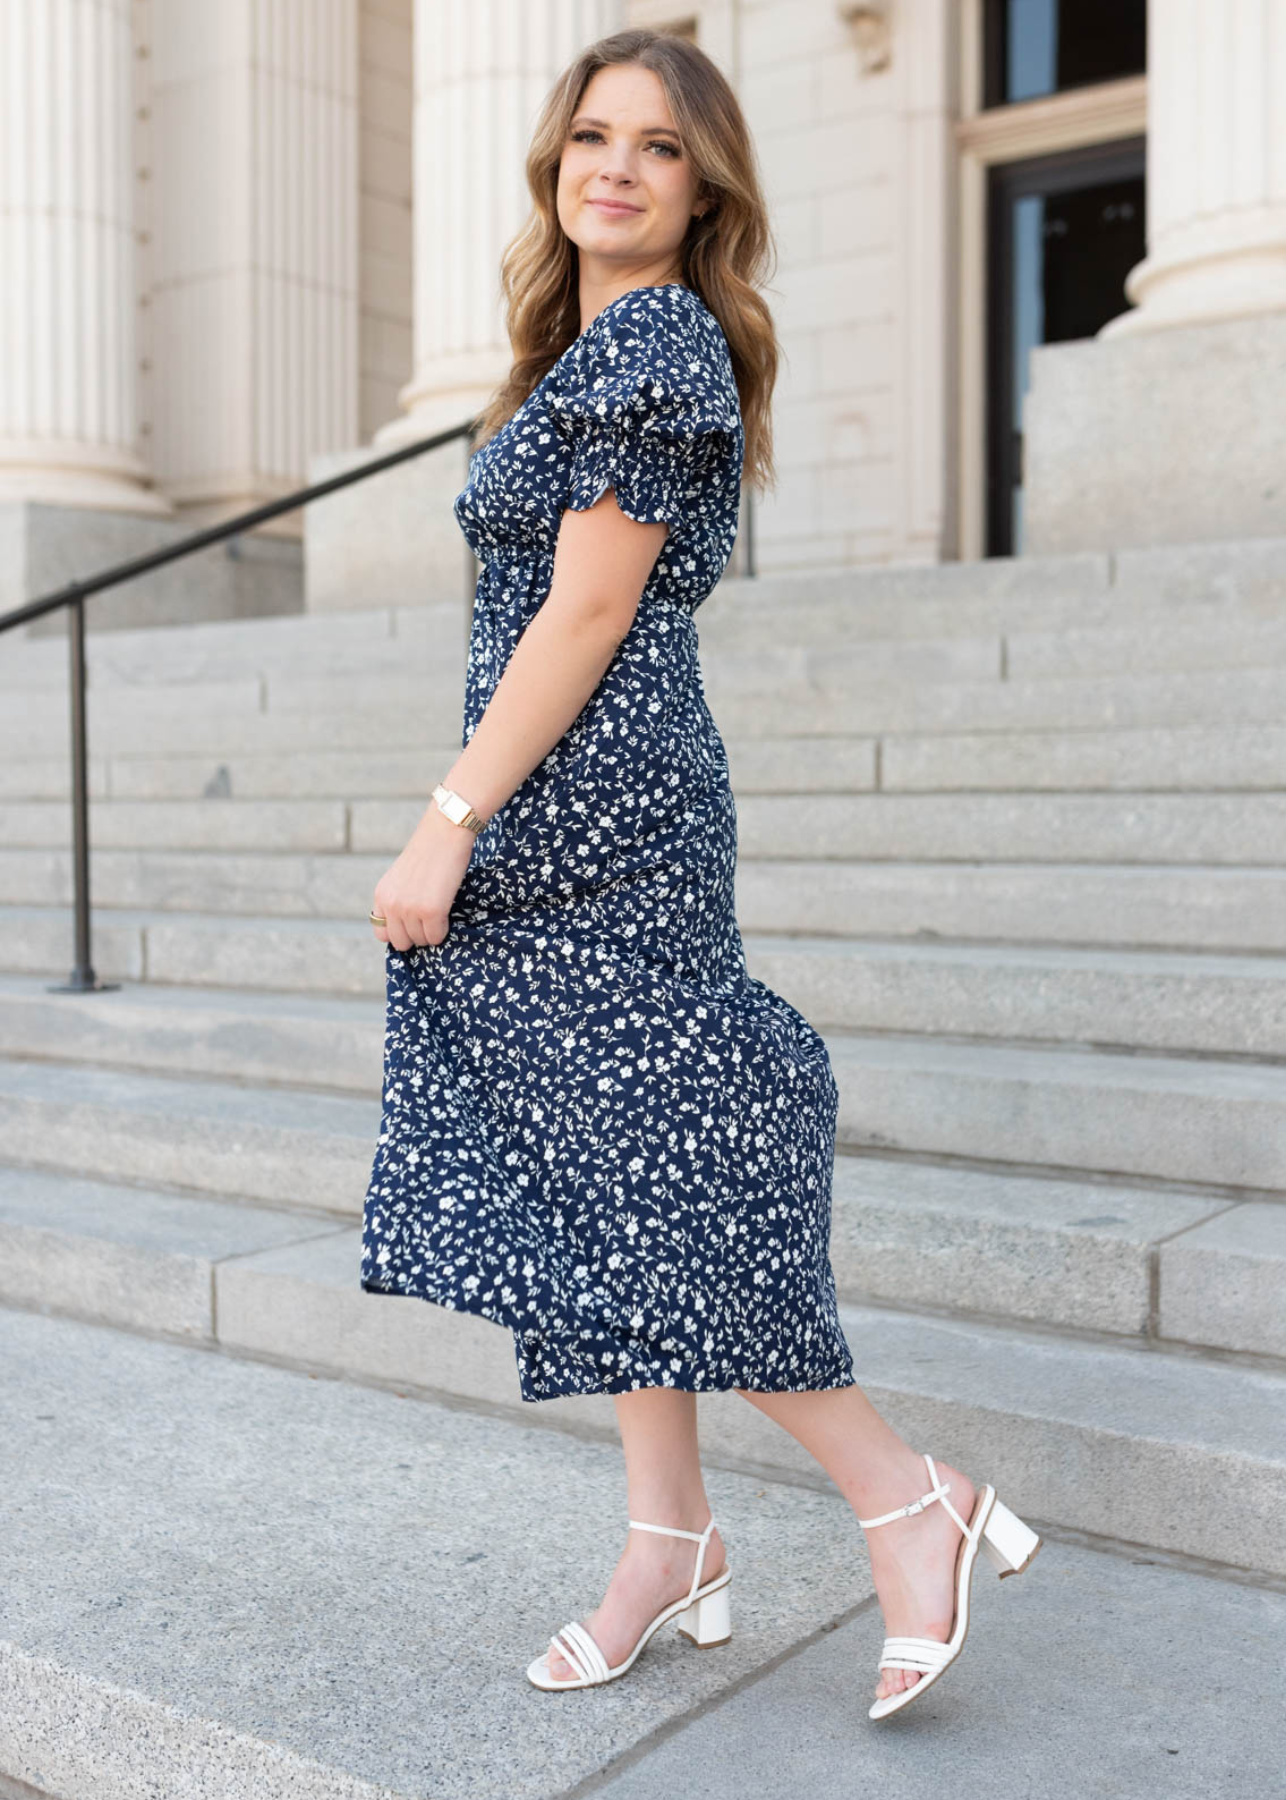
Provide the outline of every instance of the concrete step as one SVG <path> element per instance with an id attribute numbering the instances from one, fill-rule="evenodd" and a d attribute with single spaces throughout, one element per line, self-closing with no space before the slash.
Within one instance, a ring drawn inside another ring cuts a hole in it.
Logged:
<path id="1" fill-rule="evenodd" d="M 201 987 L 286 992 L 383 995 L 385 984 L 383 955 L 364 920 L 221 916 L 213 914 L 101 910 L 93 918 L 93 960 L 101 978 Z M 63 975 L 72 954 L 72 922 L 66 908 L 0 908 L 0 967 L 11 973 Z"/>
<path id="2" fill-rule="evenodd" d="M 1235 1351 L 1286 1362 L 1286 1322 L 1279 1303 L 1286 1270 L 1286 1208 L 1272 1202 L 1228 1202 L 1212 1194 L 1040 1178 L 866 1156 L 839 1156 L 835 1165 L 831 1257 L 840 1296 L 850 1303 L 913 1306 L 934 1313 L 1141 1339 L 1154 1345 Z M 213 1340 L 223 1263 L 342 1234 L 344 1250 L 360 1243 L 360 1230 L 321 1212 L 84 1179 L 39 1169 L 0 1168 L 0 1302 L 58 1309 L 123 1327 Z"/>
<path id="3" fill-rule="evenodd" d="M 728 576 L 703 607 L 700 622 L 725 628 L 762 620 L 779 630 L 784 615 L 795 634 L 812 617 L 825 624 L 824 642 L 838 629 L 869 637 L 966 635 L 1127 625 L 1142 616 L 1216 619 L 1239 613 L 1260 618 L 1278 615 L 1286 596 L 1286 540 L 1262 539 L 1063 556 L 999 558 L 973 563 L 915 564 L 795 572 L 746 580 Z M 385 654 L 389 641 L 400 641 L 403 650 L 437 641 L 462 623 L 470 601 L 464 592 L 441 601 L 398 608 L 226 621 L 102 632 L 89 631 L 91 667 L 99 680 L 209 679 L 293 664 L 310 653 L 352 664 Z M 10 637 L 0 658 L 0 685 L 30 685 L 37 676 L 56 681 L 66 661 L 61 641 Z"/>
<path id="4" fill-rule="evenodd" d="M 771 861 L 742 855 L 736 878 L 736 912 L 744 932 L 806 932 L 833 936 L 971 940 L 979 943 L 1101 945 L 1220 951 L 1279 951 L 1286 948 L 1286 877 L 1278 870 L 1093 864 Z"/>
<path id="5" fill-rule="evenodd" d="M 359 1217 L 379 1126 L 379 1104 L 374 1097 L 163 1077 L 82 1065 L 0 1063 L 0 1138 L 9 1160 L 79 1175 L 89 1169 L 102 1179 L 238 1197 Z"/>
<path id="6" fill-rule="evenodd" d="M 882 679 L 872 674 L 863 650 L 834 648 L 776 655 L 766 652 L 702 653 L 702 680 L 716 723 L 725 736 L 867 737 L 888 733 L 910 734 L 1104 730 L 1265 724 L 1279 726 L 1286 703 L 1286 669 L 1221 669 L 1022 680 Z M 94 755 L 226 754 L 232 741 L 241 754 L 270 754 L 293 750 L 365 749 L 392 739 L 403 749 L 438 743 L 461 727 L 463 674 L 441 667 L 410 678 L 365 676 L 164 688 L 104 688 L 89 706 L 90 747 Z M 0 714 L 0 755 L 54 757 L 64 753 L 67 737 L 66 709 L 43 691 L 23 695 Z"/>
<path id="7" fill-rule="evenodd" d="M 265 1188 L 310 1120 L 332 1139 L 347 1119 L 371 1118 L 367 1140 L 333 1153 L 324 1191 L 345 1210 L 359 1209 L 377 1124 L 373 1114 L 344 1111 L 379 1093 L 383 1019 L 375 1001 L 138 988 L 105 995 L 53 997 L 33 988 L 25 999 L 11 990 L 3 1011 L 8 1055 L 49 1059 L 0 1069 L 0 1114 L 29 1148 L 10 1154 L 35 1164 L 170 1181 L 276 1200 Z M 1234 1196 L 1243 1190 L 1286 1195 L 1286 1077 L 1279 1065 L 828 1031 L 826 1035 L 840 1092 L 838 1140 L 845 1149 L 958 1157 L 1029 1167 L 1216 1186 Z M 238 1156 L 244 1106 L 249 1142 L 265 1148 L 266 1169 L 249 1156 L 243 1187 L 222 1172 L 224 1155 Z M 218 1086 L 218 1080 L 305 1082 L 336 1093 Z M 119 1166 L 97 1164 L 96 1128 L 119 1137 Z M 136 1152 L 127 1115 L 137 1107 L 150 1122 Z M 168 1173 L 158 1177 L 150 1160 L 163 1143 Z M 237 1121 L 236 1142 L 225 1143 L 227 1121 Z M 173 1158 L 192 1152 L 187 1175 Z"/>
<path id="8" fill-rule="evenodd" d="M 823 576 L 763 577 L 757 584 L 762 593 L 720 588 L 702 607 L 697 620 L 702 643 L 711 649 L 769 647 L 786 633 L 792 643 L 812 646 L 893 643 L 910 639 L 925 641 L 955 638 L 1004 639 L 1070 632 L 1146 630 L 1176 621 L 1187 628 L 1236 633 L 1278 621 L 1286 607 L 1286 580 L 1275 593 L 1266 589 L 1247 595 L 1234 588 L 1193 589 L 1170 597 L 1130 593 L 1115 587 L 1072 593 L 1017 593 L 1007 597 L 961 591 L 949 599 L 925 583 L 896 597 L 875 580 L 878 571 L 870 569 L 865 584 L 844 594 L 828 588 Z"/>
<path id="9" fill-rule="evenodd" d="M 1023 732 L 952 735 L 809 738 L 724 736 L 734 787 L 738 793 L 1031 791 L 1184 792 L 1215 793 L 1286 789 L 1286 728 L 1265 725 L 1094 732 Z M 411 798 L 423 797 L 460 752 L 458 731 L 437 745 L 409 750 L 308 750 L 287 754 L 226 754 L 94 757 L 89 768 L 91 798 L 124 800 Z M 58 800 L 65 806 L 71 788 L 67 758 L 10 757 L 0 765 L 0 800 Z"/>
<path id="10" fill-rule="evenodd" d="M 90 797 L 102 801 L 322 799 L 407 797 L 425 799 L 459 754 L 461 734 L 457 731 L 437 745 L 412 749 L 308 751 L 279 755 L 208 754 L 193 756 L 119 756 L 90 759 Z M 815 739 L 805 737 L 733 738 L 726 742 L 734 783 L 748 792 L 850 792 L 876 787 L 877 740 L 857 738 L 831 740 L 821 757 Z M 65 810 L 71 786 L 66 757 L 14 758 L 0 764 L 0 801 L 59 801 Z"/>
<path id="11" fill-rule="evenodd" d="M 396 667 L 438 645 L 464 641 L 467 604 L 461 596 L 402 608 L 359 609 L 344 613 L 278 615 L 251 619 L 205 621 L 97 632 L 88 614 L 87 669 L 91 687 L 238 680 L 291 669 L 330 673 L 345 667 Z M 0 690 L 58 685 L 66 676 L 68 657 L 63 639 L 9 639 L 0 648 Z"/>
<path id="12" fill-rule="evenodd" d="M 383 1007 L 376 997 L 281 993 L 146 984 L 125 986 L 115 993 L 59 995 L 27 976 L 0 978 L 0 1056 L 16 1059 L 87 1064 L 212 1080 L 379 1093 L 384 1029 Z M 367 945 L 370 960 L 383 966 L 383 947 Z"/>
<path id="13" fill-rule="evenodd" d="M 816 1024 L 849 1029 L 1261 1057 L 1286 1057 L 1286 960 L 1279 957 L 923 943 L 745 933 L 749 972 L 773 987 Z M 278 921 L 140 915 L 126 924 L 105 913 L 94 945 L 95 968 L 104 979 L 146 980 L 159 988 L 187 991 L 194 1008 L 208 989 L 216 1006 L 228 1003 L 219 990 L 383 998 L 384 956 L 363 921 Z M 9 979 L 0 978 L 0 1000 L 49 1014 L 51 1031 L 68 1009 L 31 975 L 62 975 L 70 953 L 66 919 L 52 912 L 24 921 L 14 908 L 0 954 L 9 965 Z"/>
<path id="14" fill-rule="evenodd" d="M 819 1025 L 921 1035 L 1286 1058 L 1286 958 L 1026 947 L 851 941 L 749 933 L 744 938 L 749 969 Z"/>
<path id="15" fill-rule="evenodd" d="M 1217 1186 L 1230 1194 L 1246 1189 L 1286 1198 L 1286 1074 L 1279 1065 L 1065 1049 L 1043 1049 L 887 1035 L 826 1034 L 840 1093 L 838 1141 L 849 1149 L 951 1156 L 1047 1169 Z"/>
<path id="16" fill-rule="evenodd" d="M 710 1491 L 734 1567 L 733 1638 L 701 1656 L 671 1626 L 656 1636 L 631 1674 L 625 1711 L 605 1735 L 601 1711 L 567 1709 L 526 1682 L 523 1668 L 620 1553 L 626 1518 L 620 1452 L 607 1419 L 562 1432 L 532 1415 L 479 1416 L 398 1383 L 344 1381 L 32 1313 L 0 1312 L 0 1431 L 8 1453 L 0 1498 L 0 1782 L 12 1792 L 116 1800 L 132 1795 L 219 1795 L 224 1800 L 421 1800 L 428 1794 L 484 1800 L 537 1800 L 593 1784 L 608 1765 L 763 1674 L 872 1595 L 860 1530 L 839 1494 L 711 1464 Z M 579 1503 L 562 1521 L 533 1518 L 531 1495 L 571 1484 Z M 1023 1505 L 1022 1473 L 1010 1463 L 1008 1497 Z M 766 1440 L 782 1435 L 731 1396 Z M 368 1329 L 381 1303 L 365 1295 Z"/>
<path id="17" fill-rule="evenodd" d="M 887 791 L 1038 790 L 1100 790 L 1130 794 L 1183 790 L 1244 792 L 1257 789 L 1286 789 L 1286 727 L 1229 725 L 1161 730 L 1001 733 L 907 737 L 890 735 L 878 740 L 879 786 Z"/>
<path id="18" fill-rule="evenodd" d="M 91 690 L 87 700 L 89 743 L 92 755 L 225 753 L 232 744 L 245 754 L 300 749 L 370 748 L 392 736 L 402 749 L 440 742 L 460 729 L 463 692 L 463 663 L 444 663 L 414 680 L 403 672 L 383 678 L 369 675 L 349 683 L 331 676 L 314 681 L 301 678 L 270 685 L 262 677 L 222 683 L 112 684 Z M 33 689 L 8 697 L 0 714 L 0 755 L 56 757 L 65 753 L 69 738 L 68 705 L 63 690 Z"/>
<path id="19" fill-rule="evenodd" d="M 193 802 L 156 800 L 101 800 L 92 807 L 92 844 L 103 849 L 252 850 L 340 852 L 349 849 L 349 807 L 339 799 L 236 800 L 217 797 Z M 42 801 L 0 801 L 0 840 L 10 847 L 59 848 L 68 841 L 69 823 L 67 804 Z M 413 805 L 414 819 L 421 817 L 424 805 Z"/>
<path id="20" fill-rule="evenodd" d="M 844 1306 L 842 1321 L 869 1397 L 912 1443 L 949 1444 L 963 1467 L 1005 1471 L 1006 1497 L 1022 1517 L 1274 1574 L 1286 1573 L 1286 1552 L 1278 1523 L 1286 1492 L 1286 1376 L 1264 1369 L 882 1308 Z M 316 1466 L 316 1443 L 331 1436 L 296 1400 L 291 1432 L 259 1448 L 242 1408 L 231 1399 L 245 1357 L 407 1390 L 419 1384 L 467 1406 L 514 1409 L 517 1389 L 511 1336 L 485 1321 L 420 1302 L 361 1293 L 356 1229 L 271 1248 L 223 1256 L 215 1266 L 217 1344 L 230 1354 L 210 1360 L 250 1460 L 237 1488 L 237 1516 L 244 1516 L 244 1481 L 266 1455 L 275 1468 L 299 1429 Z M 799 1446 L 731 1392 L 701 1396 L 702 1452 L 713 1466 L 751 1466 L 784 1482 L 815 1481 L 815 1467 Z M 81 1326 L 94 1351 L 74 1385 L 83 1388 L 90 1368 L 102 1371 L 113 1394 L 130 1393 L 133 1420 L 146 1384 L 129 1369 L 163 1351 L 171 1456 L 174 1417 L 201 1418 L 174 1364 L 189 1348 Z M 70 1338 L 69 1322 L 1 1312 L 10 1405 L 29 1392 L 55 1412 L 57 1340 Z M 612 1439 L 614 1411 L 605 1395 L 541 1403 L 541 1424 L 576 1434 Z M 202 1544 L 224 1511 L 211 1500 L 209 1464 L 204 1471 L 207 1508 Z M 378 1457 L 363 1440 L 366 1469 L 383 1466 L 389 1442 L 382 1431 Z M 93 1390 L 88 1417 L 116 1416 Z M 367 1419 L 378 1398 L 364 1385 L 359 1397 Z M 173 1463 L 157 1491 L 169 1492 L 178 1472 Z M 33 1362 L 14 1354 L 24 1332 Z M 619 1451 L 613 1448 L 612 1478 L 619 1481 Z"/>
<path id="21" fill-rule="evenodd" d="M 749 857 L 1020 862 L 1076 862 L 1268 865 L 1286 864 L 1286 794 L 963 794 L 743 793 L 737 794 L 739 848 Z M 238 799 L 102 801 L 93 808 L 93 843 L 104 850 L 338 852 L 398 855 L 422 817 L 427 803 L 423 793 L 407 799 Z M 60 849 L 70 837 L 67 805 L 48 801 L 0 801 L 0 841 L 11 848 Z"/>
<path id="22" fill-rule="evenodd" d="M 1118 621 L 1148 607 L 1185 608 L 1243 604 L 1275 613 L 1286 596 L 1286 539 L 1278 538 L 1214 541 L 1103 553 L 987 559 L 975 562 L 909 563 L 850 569 L 766 574 L 752 580 L 725 580 L 706 603 L 703 613 L 761 611 L 769 617 L 829 596 L 855 610 L 882 607 L 903 620 L 902 629 L 922 636 L 925 610 L 936 606 L 967 611 L 978 602 L 1015 607 L 1045 604 L 1055 609 L 1049 627 L 1075 622 L 1066 609 L 1111 605 Z"/>
<path id="23" fill-rule="evenodd" d="M 842 938 L 937 939 L 1007 944 L 1052 943 L 1220 952 L 1286 950 L 1286 873 L 1278 869 L 1085 864 L 817 861 L 755 858 L 743 852 L 736 874 L 736 909 L 743 932 L 804 933 Z M 107 950 L 117 943 L 128 960 L 103 965 L 129 973 L 138 953 L 135 927 L 143 917 L 181 921 L 214 914 L 254 929 L 256 920 L 310 920 L 365 925 L 372 890 L 391 860 L 388 854 L 312 856 L 241 853 L 100 851 L 92 859 L 95 930 Z M 31 945 L 0 941 L 0 966 L 60 970 L 70 948 L 71 858 L 65 850 L 0 850 L 0 913 L 32 933 Z M 202 979 L 199 973 L 163 979 Z"/>
<path id="24" fill-rule="evenodd" d="M 882 682 L 898 683 L 1001 680 L 1017 684 L 1047 679 L 1157 675 L 1167 672 L 1286 668 L 1286 615 L 1268 619 L 1225 612 L 1215 619 L 1177 620 L 1162 613 L 1140 622 L 1068 626 L 1047 630 L 856 641 L 844 628 L 827 634 L 787 609 L 788 626 L 751 636 L 743 626 L 737 634 L 707 631 L 702 641 L 703 664 L 716 695 L 733 686 L 788 695 Z"/>
<path id="25" fill-rule="evenodd" d="M 1008 678 L 1017 681 L 1043 677 L 1110 675 L 1120 670 L 1149 671 L 1282 667 L 1286 662 L 1286 617 L 1256 621 L 1243 618 L 1194 621 L 1161 617 L 1142 624 L 1134 621 L 1116 626 L 1013 633 L 1005 639 L 1005 667 Z"/>
<path id="26" fill-rule="evenodd" d="M 718 655 L 703 656 L 704 683 L 714 717 L 724 735 L 735 734 L 861 735 L 1105 730 L 1261 724 L 1279 726 L 1286 703 L 1286 670 L 1220 670 L 995 682 L 878 685 L 860 681 L 839 657 L 818 653 L 812 690 L 798 684 L 784 692 L 769 674 L 723 667 Z"/>
<path id="27" fill-rule="evenodd" d="M 1286 865 L 1286 794 L 1153 794 L 1129 796 L 1086 794 L 768 794 L 737 795 L 739 853 L 757 859 L 849 858 L 923 861 Z M 358 799 L 350 806 L 352 850 L 397 856 L 424 811 L 417 802 Z M 201 811 L 192 809 L 190 832 L 198 831 Z"/>
<path id="28" fill-rule="evenodd" d="M 269 916 L 367 919 L 373 888 L 390 863 L 387 855 L 322 854 L 107 849 L 95 852 L 92 862 L 92 894 L 96 907 Z M 72 863 L 67 850 L 0 849 L 0 904 L 71 903 Z"/>

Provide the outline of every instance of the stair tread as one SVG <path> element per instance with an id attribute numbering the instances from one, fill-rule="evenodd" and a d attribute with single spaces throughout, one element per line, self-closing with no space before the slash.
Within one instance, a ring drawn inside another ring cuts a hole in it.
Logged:
<path id="1" fill-rule="evenodd" d="M 178 1793 L 194 1781 L 261 1800 L 424 1795 L 527 1800 L 577 1786 L 605 1763 L 601 1713 L 586 1707 L 575 1717 L 523 1682 L 523 1670 L 565 1616 L 556 1595 L 580 1592 L 587 1563 L 609 1566 L 624 1527 L 618 1446 L 402 1396 L 60 1319 L 0 1311 L 0 1359 L 6 1368 L 0 1430 L 13 1461 L 0 1498 L 1 1623 L 32 1697 L 26 1742 L 39 1737 L 41 1784 L 81 1793 L 92 1769 L 96 1791 Z M 833 1569 L 854 1559 L 851 1514 L 841 1498 L 725 1470 L 715 1486 L 747 1589 L 743 1627 L 717 1656 L 693 1656 L 672 1628 L 660 1636 L 632 1684 L 623 1742 L 642 1740 L 717 1697 L 871 1592 L 858 1565 L 837 1597 Z M 582 1505 L 534 1519 L 531 1496 L 571 1482 Z"/>
<path id="2" fill-rule="evenodd" d="M 373 1151 L 379 1120 L 379 1103 L 371 1099 L 294 1087 L 241 1086 L 229 1081 L 150 1074 L 83 1064 L 0 1060 L 0 1100 L 33 1100 L 64 1106 L 85 1106 L 133 1114 L 160 1122 L 178 1117 L 219 1125 L 319 1134 L 328 1138 L 359 1139 Z"/>
<path id="3" fill-rule="evenodd" d="M 847 1065 L 957 1072 L 975 1077 L 1188 1092 L 1264 1099 L 1286 1105 L 1286 1073 L 1274 1062 L 1108 1047 L 1014 1042 L 828 1026 L 822 1031 L 832 1056 Z M 89 1025 L 129 1017 L 197 1021 L 207 1018 L 248 1018 L 273 1023 L 337 1024 L 360 1030 L 382 1031 L 383 1015 L 378 996 L 125 982 L 115 991 L 80 996 L 51 993 L 42 977 L 0 972 L 0 1005 L 38 1007 L 53 1021 L 76 1018 Z M 849 947 L 842 942 L 802 947 L 788 940 L 784 955 L 845 954 Z M 1262 972 L 1253 967 L 1233 972 L 1247 979 Z M 1262 979 L 1274 978 L 1272 969 L 1264 968 Z"/>
<path id="4" fill-rule="evenodd" d="M 1286 979 L 1286 952 L 1253 953 L 1189 948 L 1135 948 L 1130 946 L 984 942 L 944 937 L 927 940 L 760 930 L 747 926 L 741 932 L 745 945 L 785 958 L 852 956 L 869 962 L 939 966 L 958 964 L 989 969 L 1093 971 L 1114 975 L 1241 979 L 1274 982 Z M 368 922 L 347 918 L 230 915 L 105 909 L 97 916 L 105 925 L 141 929 L 161 926 L 199 933 L 227 933 L 252 938 L 264 932 L 296 932 L 318 938 L 338 933 L 357 942 L 370 942 Z M 69 908 L 0 905 L 0 938 L 6 925 L 70 920 Z M 0 964 L 0 993 L 46 991 L 37 979 L 5 972 Z M 225 990 L 137 982 L 136 991 L 217 993 Z"/>
<path id="5" fill-rule="evenodd" d="M 840 1301 L 841 1320 L 864 1386 L 1055 1420 L 1104 1432 L 1203 1447 L 1273 1465 L 1286 1474 L 1286 1371 L 1213 1357 L 1159 1353 L 1143 1344 L 1089 1342 L 1053 1331 L 991 1321 L 935 1317 L 890 1306 Z M 295 1218 L 280 1209 L 226 1205 L 228 1236 L 240 1225 L 238 1269 L 259 1269 L 337 1290 L 350 1289 L 366 1310 L 389 1297 L 364 1295 L 357 1284 L 361 1224 L 326 1229 L 326 1220 Z M 118 1189 L 117 1200 L 143 1224 L 160 1197 L 155 1190 Z M 450 1327 L 456 1320 L 443 1309 L 417 1300 L 404 1305 L 433 1314 Z M 218 1202 L 205 1201 L 205 1228 L 215 1225 Z M 86 1198 L 104 1204 L 110 1191 L 100 1183 Z M 24 1172 L 8 1172 L 9 1188 L 20 1187 Z M 272 1230 L 281 1232 L 279 1243 L 260 1241 Z M 20 1212 L 22 1204 L 11 1198 L 6 1205 Z"/>

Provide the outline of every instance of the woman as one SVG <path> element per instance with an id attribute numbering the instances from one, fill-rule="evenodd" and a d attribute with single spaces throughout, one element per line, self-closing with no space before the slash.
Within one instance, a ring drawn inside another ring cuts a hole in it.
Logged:
<path id="1" fill-rule="evenodd" d="M 872 1569 L 888 1632 L 872 1718 L 904 1705 L 946 1668 L 964 1635 L 972 1561 L 981 1546 L 1003 1572 L 1024 1566 L 1040 1541 L 983 1486 L 913 1451 L 861 1395 L 839 1320 L 828 1246 L 838 1092 L 822 1038 L 792 1006 L 748 973 L 732 906 L 737 824 L 724 746 L 704 700 L 693 615 L 722 574 L 735 536 L 743 464 L 760 481 L 771 473 L 768 409 L 778 353 L 757 283 L 770 240 L 749 137 L 735 97 L 711 60 L 684 39 L 635 29 L 594 44 L 549 93 L 527 161 L 535 212 L 503 261 L 513 370 L 490 407 L 455 514 L 481 562 L 466 677 L 463 747 L 409 843 L 375 888 L 372 927 L 389 949 L 384 1119 L 366 1206 L 361 1286 L 478 1313 L 513 1330 L 522 1398 L 609 1392 L 620 1418 L 632 1532 L 598 1611 L 565 1627 L 527 1673 L 543 1689 L 616 1679 L 667 1619 L 701 1645 L 729 1638 L 728 1568 L 704 1489 L 696 1438 L 696 1392 L 733 1388 L 804 1444 L 870 1528 Z"/>

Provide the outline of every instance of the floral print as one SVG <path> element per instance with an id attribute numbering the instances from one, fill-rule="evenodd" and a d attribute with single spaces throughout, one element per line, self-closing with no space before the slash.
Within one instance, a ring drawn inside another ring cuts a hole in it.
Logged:
<path id="1" fill-rule="evenodd" d="M 467 664 L 462 742 L 467 745 L 518 639 L 548 593 L 562 510 L 589 508 L 610 485 L 629 516 L 670 526 L 629 631 L 584 710 L 477 838 L 442 944 L 387 954 L 387 1031 L 382 1123 L 364 1213 L 360 1286 L 478 1314 L 512 1330 L 523 1400 L 644 1388 L 799 1390 L 852 1384 L 828 1251 L 838 1091 L 822 1037 L 787 1001 L 748 973 L 734 910 L 736 815 L 724 745 L 704 698 L 694 615 L 726 567 L 736 530 L 745 439 L 728 346 L 716 319 L 690 288 L 675 284 L 635 288 L 603 308 L 497 434 L 476 452 L 454 512 L 481 564 Z"/>

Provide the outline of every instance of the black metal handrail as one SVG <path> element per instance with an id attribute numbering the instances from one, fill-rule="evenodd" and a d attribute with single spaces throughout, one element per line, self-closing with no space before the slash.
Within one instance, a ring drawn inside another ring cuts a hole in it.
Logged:
<path id="1" fill-rule="evenodd" d="M 100 982 L 92 966 L 90 906 L 84 601 L 89 596 L 250 529 L 266 521 L 421 454 L 474 435 L 480 422 L 477 417 L 362 463 L 356 467 L 236 515 L 164 547 L 107 568 L 0 615 L 0 634 L 68 607 L 69 630 L 73 853 L 75 924 L 74 963 L 69 980 L 51 991 L 83 993 L 108 990 L 118 984 Z"/>

